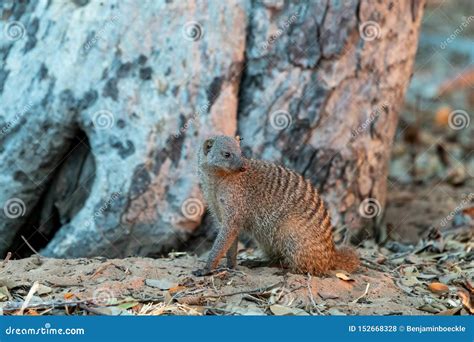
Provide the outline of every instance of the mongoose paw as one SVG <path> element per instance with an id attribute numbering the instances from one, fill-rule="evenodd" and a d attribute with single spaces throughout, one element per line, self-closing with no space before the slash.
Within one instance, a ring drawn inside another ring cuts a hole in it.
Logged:
<path id="1" fill-rule="evenodd" d="M 203 269 L 197 269 L 199 270 L 192 271 L 192 274 L 199 277 L 208 275 L 212 274 L 212 271 L 210 269 L 206 268 L 201 268 Z"/>

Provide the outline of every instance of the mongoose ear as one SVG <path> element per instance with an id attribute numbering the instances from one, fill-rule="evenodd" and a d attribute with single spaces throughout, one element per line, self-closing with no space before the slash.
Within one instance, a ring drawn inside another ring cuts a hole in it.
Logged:
<path id="1" fill-rule="evenodd" d="M 236 137 L 235 135 L 235 139 L 238 143 L 240 147 L 240 142 L 244 139 L 242 138 L 238 135 Z"/>
<path id="2" fill-rule="evenodd" d="M 214 141 L 211 139 L 207 139 L 204 143 L 203 147 L 204 155 L 207 155 L 212 147 Z"/>

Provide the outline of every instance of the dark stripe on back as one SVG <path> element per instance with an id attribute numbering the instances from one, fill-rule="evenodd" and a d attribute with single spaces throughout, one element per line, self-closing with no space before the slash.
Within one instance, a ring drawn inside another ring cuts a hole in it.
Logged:
<path id="1" fill-rule="evenodd" d="M 274 177 L 272 184 L 272 186 L 270 192 L 271 195 L 275 195 L 281 192 L 282 182 L 282 173 L 279 167 L 277 166 L 276 166 L 271 169 L 273 169 Z"/>

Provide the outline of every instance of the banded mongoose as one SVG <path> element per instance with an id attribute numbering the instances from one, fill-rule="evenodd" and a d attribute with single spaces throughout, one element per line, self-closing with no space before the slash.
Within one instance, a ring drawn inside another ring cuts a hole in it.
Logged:
<path id="1" fill-rule="evenodd" d="M 200 148 L 198 159 L 198 167 L 202 190 L 210 212 L 217 222 L 220 230 L 211 251 L 205 268 L 192 272 L 196 275 L 210 274 L 218 265 L 221 258 L 227 253 L 227 268 L 234 268 L 236 264 L 238 236 L 240 231 L 245 231 L 254 237 L 267 256 L 274 261 L 279 261 L 297 273 L 325 274 L 332 269 L 342 269 L 352 273 L 360 263 L 357 254 L 354 250 L 347 247 L 336 249 L 333 239 L 330 218 L 322 199 L 310 182 L 292 170 L 265 161 L 248 159 L 242 155 L 239 138 L 224 136 L 215 136 L 206 140 Z"/>

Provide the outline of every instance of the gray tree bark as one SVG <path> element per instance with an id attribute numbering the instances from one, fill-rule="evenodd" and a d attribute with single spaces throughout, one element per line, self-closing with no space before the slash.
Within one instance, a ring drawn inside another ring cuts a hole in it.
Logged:
<path id="1" fill-rule="evenodd" d="M 318 186 L 331 209 L 334 223 L 360 230 L 380 216 L 385 201 L 387 164 L 400 106 L 409 80 L 416 49 L 422 6 L 418 0 L 383 3 L 377 1 L 305 2 L 236 0 L 231 2 L 107 1 L 74 0 L 61 2 L 42 1 L 27 3 L 5 1 L 2 6 L 0 53 L 0 161 L 0 205 L 0 254 L 22 247 L 21 235 L 43 249 L 42 254 L 59 257 L 153 255 L 182 246 L 201 224 L 205 206 L 197 184 L 196 157 L 199 140 L 210 134 L 241 134 L 247 155 L 280 162 L 301 172 Z M 375 203 L 379 210 L 378 216 L 365 212 L 365 205 Z"/>

